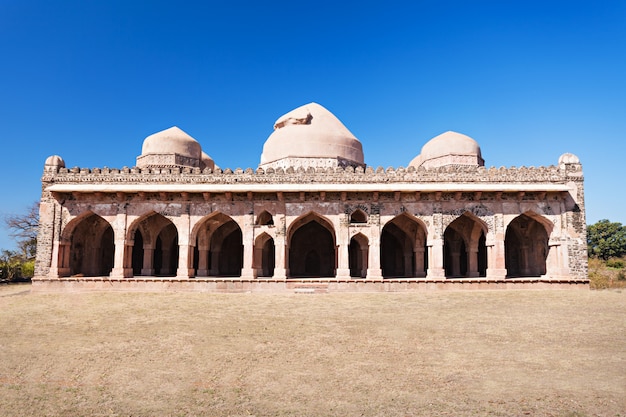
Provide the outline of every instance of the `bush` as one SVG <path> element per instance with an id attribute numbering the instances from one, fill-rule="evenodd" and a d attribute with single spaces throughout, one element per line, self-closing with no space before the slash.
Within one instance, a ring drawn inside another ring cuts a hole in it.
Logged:
<path id="1" fill-rule="evenodd" d="M 624 268 L 624 260 L 620 259 L 610 259 L 606 262 L 606 266 L 609 268 L 620 269 Z"/>

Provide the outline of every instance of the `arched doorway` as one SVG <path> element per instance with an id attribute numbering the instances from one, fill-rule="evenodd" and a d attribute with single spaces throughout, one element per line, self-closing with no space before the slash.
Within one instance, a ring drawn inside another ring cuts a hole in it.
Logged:
<path id="1" fill-rule="evenodd" d="M 384 226 L 381 236 L 381 267 L 383 277 L 425 277 L 428 265 L 428 260 L 427 253 L 425 249 L 426 237 L 426 228 L 415 218 L 407 214 L 401 214 L 390 221 Z"/>
<path id="2" fill-rule="evenodd" d="M 544 225 L 527 214 L 522 214 L 517 217 L 508 225 L 505 236 L 505 264 L 508 277 L 518 277 L 523 276 L 536 277 L 547 274 L 546 261 L 548 255 L 549 249 L 548 243 L 549 235 Z"/>
<path id="3" fill-rule="evenodd" d="M 485 277 L 487 266 L 486 233 L 486 226 L 476 217 L 466 212 L 451 223 L 446 229 L 444 233 L 444 263 L 445 275 L 448 277 Z"/>
<path id="4" fill-rule="evenodd" d="M 275 261 L 275 247 L 273 238 L 266 233 L 263 233 L 255 239 L 254 256 L 253 268 L 256 269 L 258 277 L 271 277 L 274 275 Z"/>
<path id="5" fill-rule="evenodd" d="M 64 275 L 95 276 L 108 276 L 113 268 L 115 247 L 114 242 L 114 233 L 110 224 L 100 216 L 92 212 L 88 212 L 68 224 L 63 232 L 62 247 L 59 253 L 59 270 Z"/>
<path id="6" fill-rule="evenodd" d="M 218 212 L 210 215 L 199 222 L 194 231 L 195 237 L 194 259 L 193 264 L 197 276 L 223 276 L 234 277 L 241 276 L 241 271 L 243 267 L 243 241 L 241 229 L 237 223 L 229 216 Z"/>
<path id="7" fill-rule="evenodd" d="M 349 246 L 349 260 L 350 276 L 357 278 L 365 278 L 367 274 L 368 262 L 368 241 L 367 237 L 360 233 L 359 233 L 351 238 Z"/>
<path id="8" fill-rule="evenodd" d="M 288 250 L 289 252 L 289 276 L 305 278 L 310 277 L 334 277 L 336 274 L 336 255 L 334 231 L 331 224 L 320 216 L 314 213 L 310 213 L 294 222 L 290 229 Z"/>
<path id="9" fill-rule="evenodd" d="M 176 227 L 172 222 L 164 216 L 155 212 L 144 215 L 134 222 L 129 229 L 130 241 L 133 241 L 132 248 L 131 265 L 134 276 L 175 276 L 177 272 L 179 254 L 178 233 Z"/>

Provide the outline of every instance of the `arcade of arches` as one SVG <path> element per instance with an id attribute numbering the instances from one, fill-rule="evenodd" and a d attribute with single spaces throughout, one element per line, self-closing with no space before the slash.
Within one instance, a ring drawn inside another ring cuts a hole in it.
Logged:
<path id="1" fill-rule="evenodd" d="M 487 277 L 492 269 L 506 269 L 505 277 L 540 277 L 549 273 L 551 222 L 532 211 L 518 215 L 508 222 L 502 244 L 495 242 L 494 233 L 483 220 L 468 212 L 458 216 L 443 228 L 442 239 L 437 239 L 424 221 L 405 213 L 390 218 L 384 224 L 372 225 L 364 211 L 358 209 L 344 215 L 345 221 L 335 224 L 324 216 L 312 211 L 285 224 L 284 233 L 275 224 L 275 216 L 265 209 L 255 217 L 231 216 L 221 212 L 214 212 L 189 225 L 190 233 L 185 233 L 167 216 L 152 211 L 133 220 L 123 236 L 115 236 L 114 229 L 106 219 L 90 211 L 77 217 L 64 226 L 58 252 L 58 276 L 108 276 L 117 267 L 123 268 L 124 276 L 216 277 L 291 278 L 339 277 L 356 279 L 377 278 L 422 278 L 427 277 L 468 278 Z M 499 268 L 494 258 L 499 247 L 505 264 Z"/>

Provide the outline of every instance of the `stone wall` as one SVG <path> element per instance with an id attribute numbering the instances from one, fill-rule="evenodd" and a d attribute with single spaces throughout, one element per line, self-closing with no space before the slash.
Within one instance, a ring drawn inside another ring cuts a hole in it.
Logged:
<path id="1" fill-rule="evenodd" d="M 68 223 L 88 211 L 98 214 L 114 225 L 123 217 L 126 225 L 150 209 L 170 218 L 188 216 L 192 224 L 207 213 L 222 211 L 235 218 L 242 227 L 253 216 L 268 208 L 278 215 L 273 233 L 278 237 L 286 235 L 288 223 L 309 209 L 329 218 L 343 240 L 355 231 L 341 232 L 342 228 L 352 227 L 366 234 L 370 240 L 379 239 L 382 226 L 396 216 L 406 212 L 419 220 L 428 231 L 430 240 L 441 240 L 446 227 L 465 212 L 485 225 L 490 246 L 503 240 L 508 223 L 523 212 L 534 212 L 551 224 L 550 245 L 558 250 L 564 266 L 556 275 L 560 279 L 586 280 L 587 275 L 586 228 L 582 168 L 579 162 L 548 167 L 490 168 L 471 166 L 450 166 L 431 169 L 409 167 L 391 168 L 290 168 L 202 170 L 198 168 L 63 168 L 47 169 L 43 174 L 39 232 L 35 276 L 42 278 L 58 274 L 53 268 L 61 234 Z M 243 185 L 253 186 L 268 185 L 316 185 L 321 191 L 326 186 L 343 186 L 346 191 L 255 192 L 180 192 L 158 191 L 160 185 Z M 364 226 L 347 226 L 348 215 L 358 208 L 368 215 L 368 224 Z M 135 185 L 138 191 L 90 191 L 89 186 L 120 185 Z M 51 192 L 48 187 L 61 184 L 86 186 L 78 192 Z M 358 192 L 349 190 L 356 185 L 378 186 L 379 191 Z M 566 185 L 568 191 L 541 191 L 541 185 Z M 449 190 L 451 184 L 470 185 L 471 191 Z M 140 191 L 146 186 L 157 186 L 157 191 Z M 394 186 L 402 186 L 402 192 L 394 190 Z M 407 192 L 412 186 L 417 191 Z"/>

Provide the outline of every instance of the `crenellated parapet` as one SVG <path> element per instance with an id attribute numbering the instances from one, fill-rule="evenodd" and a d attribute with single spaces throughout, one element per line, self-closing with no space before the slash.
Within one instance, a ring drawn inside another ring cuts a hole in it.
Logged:
<path id="1" fill-rule="evenodd" d="M 445 183 L 451 182 L 460 183 L 560 183 L 577 180 L 582 181 L 582 166 L 578 163 L 559 166 L 535 167 L 512 167 L 450 166 L 431 168 L 400 167 L 394 168 L 353 167 L 305 168 L 301 167 L 277 168 L 218 169 L 182 168 L 150 168 L 126 167 L 120 168 L 60 168 L 56 171 L 45 170 L 41 182 L 62 184 L 77 183 L 106 184 L 111 183 L 231 184 L 292 183 Z"/>

